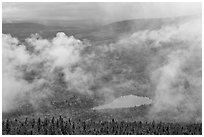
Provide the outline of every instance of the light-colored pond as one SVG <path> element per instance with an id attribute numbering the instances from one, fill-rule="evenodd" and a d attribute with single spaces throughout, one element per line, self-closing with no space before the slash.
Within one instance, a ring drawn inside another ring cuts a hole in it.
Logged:
<path id="1" fill-rule="evenodd" d="M 143 97 L 132 95 L 128 95 L 126 96 L 122 96 L 118 98 L 117 98 L 108 104 L 106 104 L 99 106 L 93 108 L 94 110 L 107 109 L 125 108 L 128 108 L 142 105 L 147 104 L 151 104 L 152 102 L 152 100 L 147 97 Z"/>

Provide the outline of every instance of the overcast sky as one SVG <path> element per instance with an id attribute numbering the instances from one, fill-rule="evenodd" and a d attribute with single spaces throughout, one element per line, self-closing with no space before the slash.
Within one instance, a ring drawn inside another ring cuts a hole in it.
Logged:
<path id="1" fill-rule="evenodd" d="M 3 21 L 24 21 L 37 20 L 41 21 L 46 20 L 85 20 L 107 22 L 111 22 L 128 19 L 139 18 L 151 18 L 166 17 L 179 16 L 197 14 L 201 14 L 202 10 L 202 3 L 38 3 L 28 3 L 3 3 L 2 15 Z"/>

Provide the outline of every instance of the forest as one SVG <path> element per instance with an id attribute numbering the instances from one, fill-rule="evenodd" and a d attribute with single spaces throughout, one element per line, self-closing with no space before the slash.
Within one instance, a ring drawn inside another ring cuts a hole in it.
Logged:
<path id="1" fill-rule="evenodd" d="M 5 135 L 202 135 L 202 123 L 194 123 L 192 124 L 188 123 L 169 123 L 152 121 L 150 122 L 135 121 L 131 122 L 123 121 L 116 121 L 114 118 L 110 121 L 95 121 L 89 120 L 83 121 L 79 119 L 74 121 L 69 118 L 63 118 L 61 115 L 60 117 L 44 118 L 30 119 L 26 118 L 23 120 L 13 119 L 9 119 L 3 120 L 2 125 L 2 134 Z"/>

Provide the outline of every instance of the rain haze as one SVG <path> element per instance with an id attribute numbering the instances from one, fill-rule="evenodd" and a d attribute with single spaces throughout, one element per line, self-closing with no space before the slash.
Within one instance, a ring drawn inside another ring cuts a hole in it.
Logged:
<path id="1" fill-rule="evenodd" d="M 167 17 L 184 16 L 201 14 L 202 9 L 202 5 L 199 3 L 123 3 L 117 3 L 115 6 L 115 3 L 54 3 L 56 2 L 46 3 L 41 2 L 39 3 L 34 3 L 28 2 L 30 3 L 3 3 L 2 8 L 2 14 L 3 22 L 10 21 L 10 22 L 15 21 L 44 21 L 49 24 L 49 20 L 60 20 L 71 21 L 75 20 L 84 21 L 92 21 L 96 22 L 109 23 L 124 20 L 134 19 L 141 18 L 162 18 Z"/>
<path id="2" fill-rule="evenodd" d="M 89 2 L 80 3 L 68 2 L 61 3 L 57 2 L 2 2 L 2 111 L 3 121 L 2 134 L 9 134 L 88 134 L 107 135 L 118 134 L 149 134 L 202 134 L 202 10 L 202 3 L 148 2 L 125 2 L 121 3 Z"/>

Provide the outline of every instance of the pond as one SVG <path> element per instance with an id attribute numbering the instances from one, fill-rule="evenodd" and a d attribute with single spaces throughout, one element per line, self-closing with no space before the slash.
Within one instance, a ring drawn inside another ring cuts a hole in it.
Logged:
<path id="1" fill-rule="evenodd" d="M 152 102 L 152 100 L 147 97 L 144 97 L 132 95 L 128 95 L 126 96 L 122 96 L 118 98 L 117 98 L 111 102 L 107 104 L 101 105 L 93 108 L 94 110 L 107 109 L 125 108 L 127 108 L 143 105 L 147 104 L 151 104 Z"/>

